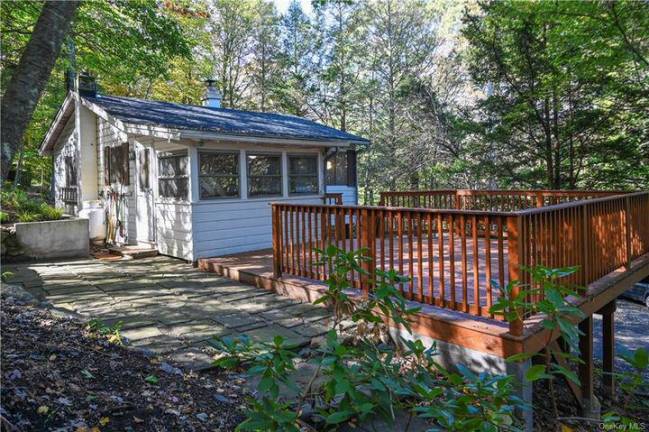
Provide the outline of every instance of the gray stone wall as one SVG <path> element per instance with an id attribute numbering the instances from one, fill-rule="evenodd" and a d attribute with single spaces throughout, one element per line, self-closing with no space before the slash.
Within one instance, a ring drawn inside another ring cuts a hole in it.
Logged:
<path id="1" fill-rule="evenodd" d="M 88 219 L 65 219 L 63 220 L 23 223 L 15 223 L 16 238 L 22 250 L 24 256 L 35 259 L 89 256 L 89 236 Z"/>

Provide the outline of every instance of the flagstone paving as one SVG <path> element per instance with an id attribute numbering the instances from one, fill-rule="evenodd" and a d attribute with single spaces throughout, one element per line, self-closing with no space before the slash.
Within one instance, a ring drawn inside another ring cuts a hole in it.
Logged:
<path id="1" fill-rule="evenodd" d="M 77 313 L 88 319 L 98 319 L 110 325 L 122 322 L 121 333 L 131 346 L 161 356 L 187 369 L 201 369 L 209 366 L 215 351 L 212 346 L 215 337 L 233 336 L 245 334 L 258 341 L 270 341 L 277 335 L 281 335 L 290 343 L 300 346 L 308 344 L 312 338 L 323 335 L 327 330 L 328 313 L 326 309 L 303 303 L 209 273 L 204 273 L 181 261 L 168 257 L 159 256 L 134 260 L 107 261 L 88 259 L 14 265 L 2 270 L 13 272 L 12 283 L 20 283 L 37 298 L 46 301 L 54 307 Z"/>

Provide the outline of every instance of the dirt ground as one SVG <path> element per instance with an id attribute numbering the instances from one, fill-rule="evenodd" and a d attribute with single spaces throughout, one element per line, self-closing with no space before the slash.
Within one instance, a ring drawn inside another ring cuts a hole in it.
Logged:
<path id="1" fill-rule="evenodd" d="M 12 431 L 174 431 L 233 430 L 243 418 L 242 386 L 238 378 L 214 372 L 199 375 L 186 372 L 138 352 L 110 343 L 105 337 L 93 335 L 79 321 L 63 317 L 56 317 L 42 309 L 19 305 L 3 300 L 1 313 L 2 337 L 2 430 Z"/>

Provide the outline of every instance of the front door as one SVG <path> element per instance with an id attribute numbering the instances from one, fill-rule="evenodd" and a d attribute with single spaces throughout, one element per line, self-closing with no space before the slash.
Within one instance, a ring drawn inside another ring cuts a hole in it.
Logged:
<path id="1" fill-rule="evenodd" d="M 137 174 L 136 197 L 136 211 L 137 237 L 138 243 L 149 243 L 154 244 L 155 240 L 154 233 L 154 203 L 153 198 L 151 160 L 153 152 L 148 148 L 144 147 L 140 147 L 137 152 L 137 163 L 136 170 Z"/>

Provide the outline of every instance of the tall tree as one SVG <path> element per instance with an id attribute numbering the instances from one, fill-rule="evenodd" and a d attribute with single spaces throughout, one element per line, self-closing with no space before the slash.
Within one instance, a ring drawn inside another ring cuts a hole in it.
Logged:
<path id="1" fill-rule="evenodd" d="M 46 2 L 43 7 L 30 39 L 11 78 L 3 95 L 1 106 L 1 160 L 0 173 L 2 180 L 6 178 L 14 156 L 21 145 L 24 134 L 51 73 L 61 49 L 62 44 L 69 30 L 79 4 L 76 0 L 62 2 Z"/>
<path id="2" fill-rule="evenodd" d="M 317 46 L 318 48 L 317 34 L 310 19 L 302 9 L 298 1 L 293 0 L 282 19 L 281 26 L 282 33 L 280 59 L 283 75 L 280 88 L 277 89 L 279 108 L 285 112 L 300 116 L 305 116 L 309 115 L 317 117 L 317 111 L 313 109 L 313 99 L 318 85 L 314 80 L 318 71 Z"/>
<path id="3" fill-rule="evenodd" d="M 279 86 L 281 71 L 279 61 L 279 39 L 280 35 L 279 26 L 279 17 L 273 4 L 268 2 L 258 2 L 257 11 L 254 21 L 254 31 L 252 47 L 252 62 L 250 73 L 254 90 L 252 96 L 255 108 L 261 111 L 266 111 L 273 108 L 275 104 L 275 87 Z"/>
<path id="4" fill-rule="evenodd" d="M 646 60 L 649 47 L 645 32 L 649 25 L 649 5 L 644 2 L 527 2 L 503 1 L 483 4 L 479 13 L 467 15 L 464 33 L 471 45 L 471 72 L 478 85 L 493 85 L 495 91 L 480 104 L 484 129 L 484 141 L 498 156 L 487 164 L 508 184 L 556 188 L 597 187 L 636 187 L 648 183 L 647 154 L 642 152 L 649 137 L 645 129 L 649 119 L 649 108 L 646 95 L 649 90 L 649 69 Z"/>
<path id="5" fill-rule="evenodd" d="M 430 5 L 421 0 L 386 0 L 370 2 L 366 12 L 369 16 L 369 46 L 372 57 L 370 66 L 372 75 L 373 87 L 372 91 L 376 97 L 375 101 L 376 123 L 373 139 L 373 145 L 366 159 L 379 175 L 377 179 L 381 188 L 392 189 L 405 182 L 410 187 L 419 188 L 419 164 L 422 158 L 414 145 L 416 140 L 407 116 L 408 107 L 404 95 L 407 88 L 416 78 L 428 76 L 432 71 L 436 38 L 436 17 Z"/>
<path id="6" fill-rule="evenodd" d="M 322 64 L 319 76 L 320 100 L 321 109 L 326 122 L 347 131 L 350 127 L 350 121 L 356 104 L 362 97 L 360 81 L 366 57 L 365 42 L 367 35 L 366 17 L 363 13 L 362 3 L 356 3 L 345 0 L 332 0 L 316 5 L 318 11 L 324 15 L 324 25 L 318 29 L 322 34 L 323 47 L 321 51 Z"/>

